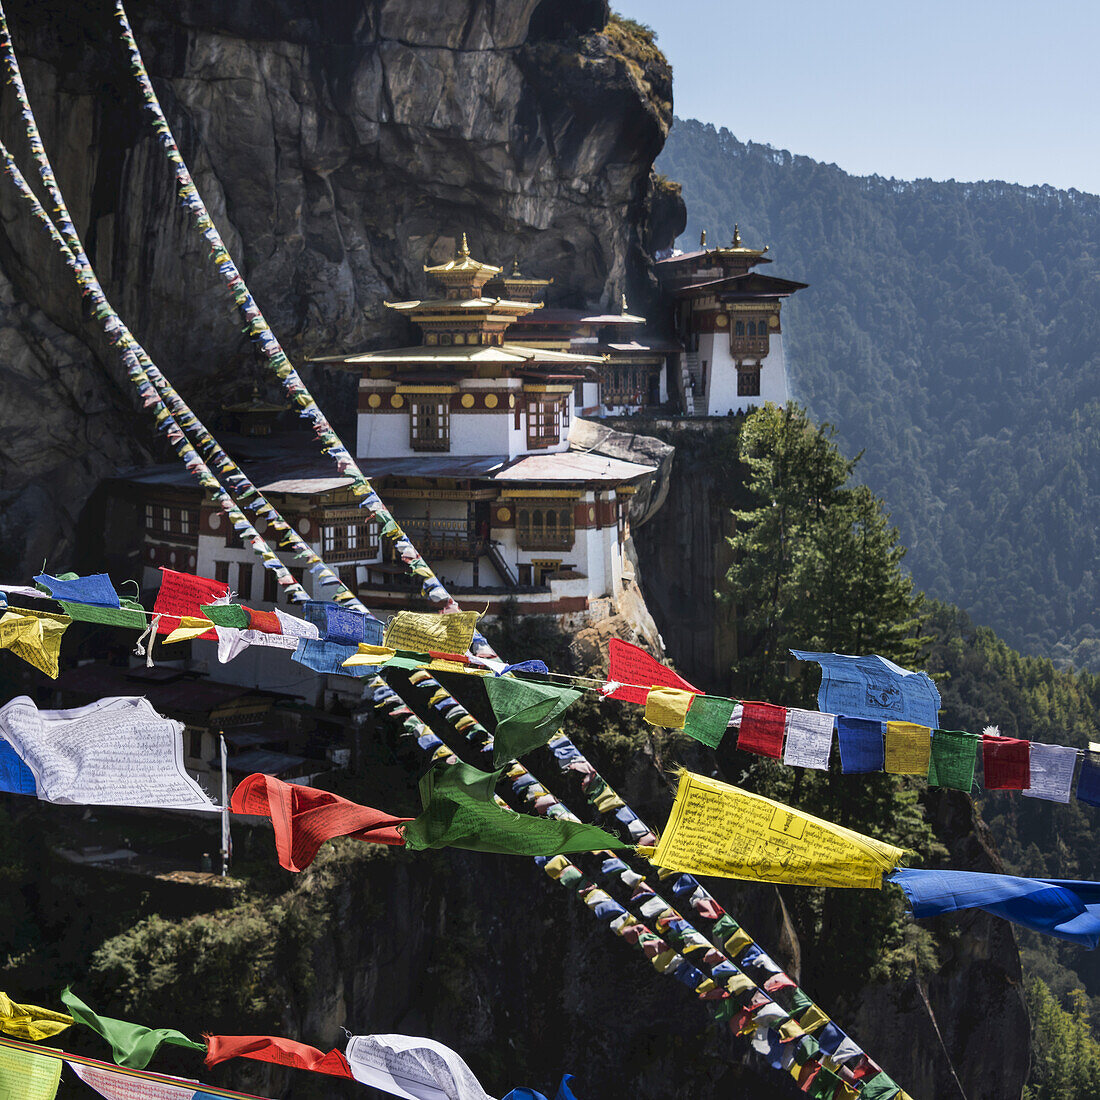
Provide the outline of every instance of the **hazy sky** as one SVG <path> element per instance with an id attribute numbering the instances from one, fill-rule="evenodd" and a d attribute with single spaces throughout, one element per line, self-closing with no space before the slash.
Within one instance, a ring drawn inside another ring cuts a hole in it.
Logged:
<path id="1" fill-rule="evenodd" d="M 675 113 L 726 127 L 740 139 L 761 142 L 838 165 L 851 173 L 917 178 L 969 180 L 996 179 L 1100 192 L 1100 0 L 919 0 L 785 0 L 751 3 L 740 0 L 612 0 L 615 10 L 652 26 L 674 69 Z"/>

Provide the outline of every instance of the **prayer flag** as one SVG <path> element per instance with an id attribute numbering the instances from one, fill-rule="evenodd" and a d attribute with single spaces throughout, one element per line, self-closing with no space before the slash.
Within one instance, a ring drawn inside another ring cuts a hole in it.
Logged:
<path id="1" fill-rule="evenodd" d="M 193 640 L 202 636 L 209 631 L 211 625 L 210 621 L 204 617 L 181 616 L 177 626 L 164 640 L 164 644 Z"/>
<path id="2" fill-rule="evenodd" d="M 396 655 L 396 651 L 387 647 L 360 643 L 355 654 L 344 661 L 342 667 L 348 668 L 363 667 L 378 667 L 392 660 Z"/>
<path id="3" fill-rule="evenodd" d="M 1077 799 L 1091 805 L 1100 806 L 1100 756 L 1088 751 L 1083 758 L 1077 786 L 1076 795 Z"/>
<path id="4" fill-rule="evenodd" d="M 783 759 L 784 764 L 823 770 L 828 770 L 832 744 L 832 737 L 835 715 L 798 709 L 788 709 L 786 719 L 786 741 Z"/>
<path id="5" fill-rule="evenodd" d="M 206 1044 L 193 1041 L 177 1030 L 168 1028 L 151 1029 L 145 1026 L 98 1015 L 67 987 L 61 994 L 61 999 L 69 1009 L 76 1022 L 94 1031 L 103 1037 L 112 1048 L 112 1054 L 116 1064 L 130 1068 L 141 1069 L 145 1068 L 162 1043 L 167 1043 L 192 1049 L 206 1051 Z"/>
<path id="6" fill-rule="evenodd" d="M 96 605 L 75 603 L 64 600 L 59 601 L 66 614 L 74 621 L 81 621 L 142 631 L 148 626 L 149 618 L 141 604 L 135 600 L 121 599 L 119 608 L 104 607 Z"/>
<path id="7" fill-rule="evenodd" d="M 239 604 L 204 604 L 199 606 L 203 615 L 216 625 L 243 630 L 248 628 L 250 622 L 248 609 Z"/>
<path id="8" fill-rule="evenodd" d="M 44 801 L 72 804 L 129 806 L 218 811 L 195 781 L 186 772 L 183 761 L 182 724 L 162 717 L 144 697 L 113 697 L 71 710 L 39 710 L 30 698 L 21 695 L 0 708 L 0 737 L 6 738 L 33 774 L 38 797 Z"/>
<path id="9" fill-rule="evenodd" d="M 889 1100 L 899 1095 L 900 1087 L 886 1073 L 880 1071 L 874 1078 L 865 1079 L 862 1088 L 859 1093 L 861 1100 Z"/>
<path id="10" fill-rule="evenodd" d="M 983 786 L 987 789 L 1000 789 L 1023 790 L 1030 784 L 1030 742 L 991 734 L 985 734 L 982 739 L 983 755 Z"/>
<path id="11" fill-rule="evenodd" d="M 320 634 L 317 626 L 303 618 L 286 613 L 277 608 L 273 612 L 279 622 L 282 635 L 290 637 L 318 638 Z"/>
<path id="12" fill-rule="evenodd" d="M 743 707 L 737 747 L 742 750 L 778 758 L 782 756 L 784 732 L 786 723 L 786 708 L 771 704 L 745 701 Z"/>
<path id="13" fill-rule="evenodd" d="M 143 1071 L 139 1073 L 111 1067 L 104 1062 L 91 1065 L 86 1062 L 66 1059 L 68 1065 L 80 1080 L 108 1100 L 218 1100 L 217 1094 L 206 1090 L 200 1082 Z M 250 1094 L 233 1092 L 233 1096 L 243 1097 Z M 257 1096 L 252 1100 L 262 1100 Z"/>
<path id="14" fill-rule="evenodd" d="M 618 700 L 644 705 L 648 692 L 652 686 L 671 687 L 701 695 L 697 689 L 641 648 L 616 638 L 611 638 L 609 642 L 609 680 L 619 685 L 608 696 Z"/>
<path id="15" fill-rule="evenodd" d="M 268 634 L 278 635 L 282 633 L 280 618 L 273 612 L 258 610 L 250 608 L 245 608 L 249 620 L 248 629 Z"/>
<path id="16" fill-rule="evenodd" d="M 207 1051 L 205 1063 L 209 1068 L 230 1058 L 245 1058 L 352 1079 L 352 1073 L 344 1054 L 335 1049 L 325 1053 L 315 1048 L 293 1040 L 274 1036 L 237 1036 L 211 1035 L 207 1038 Z"/>
<path id="17" fill-rule="evenodd" d="M 349 676 L 362 676 L 373 675 L 377 670 L 377 666 L 344 665 L 359 653 L 358 645 L 326 640 L 302 637 L 297 639 L 297 643 L 291 659 L 316 672 Z"/>
<path id="18" fill-rule="evenodd" d="M 325 604 L 325 615 L 324 636 L 329 640 L 349 644 L 368 644 L 377 646 L 383 644 L 384 624 L 371 614 L 330 604 Z"/>
<path id="19" fill-rule="evenodd" d="M 537 856 L 549 856 L 564 853 L 624 849 L 632 847 L 598 827 L 564 819 L 539 818 L 517 813 L 496 803 L 492 796 L 501 772 L 486 773 L 461 762 L 453 765 L 438 764 L 421 779 L 420 786 L 423 812 L 405 828 L 406 846 L 413 851 L 448 846 L 478 851 Z"/>
<path id="20" fill-rule="evenodd" d="M 498 767 L 546 744 L 558 729 L 562 714 L 582 695 L 579 690 L 553 685 L 520 680 L 513 677 L 491 677 L 484 680 L 485 690 L 498 723 L 494 735 L 493 762 Z"/>
<path id="21" fill-rule="evenodd" d="M 37 792 L 34 775 L 8 742 L 0 736 L 0 791 L 34 796 Z"/>
<path id="22" fill-rule="evenodd" d="M 676 688 L 660 687 L 652 687 L 646 696 L 644 718 L 650 724 L 672 729 L 684 729 L 688 711 L 697 695 Z"/>
<path id="23" fill-rule="evenodd" d="M 66 615 L 57 615 L 23 609 L 6 611 L 0 619 L 0 649 L 7 649 L 51 678 L 56 679 L 59 672 L 59 655 L 62 636 L 72 620 Z"/>
<path id="24" fill-rule="evenodd" d="M 9 1097 L 13 1100 L 54 1100 L 59 1085 L 62 1062 L 60 1058 L 46 1055 L 0 1043 L 0 1097 Z"/>
<path id="25" fill-rule="evenodd" d="M 391 648 L 419 653 L 431 650 L 452 653 L 465 653 L 470 647 L 479 613 L 474 611 L 441 614 L 400 611 L 387 624 L 384 631 L 383 644 Z"/>
<path id="26" fill-rule="evenodd" d="M 880 888 L 883 872 L 893 869 L 903 854 L 903 850 L 730 785 L 683 770 L 670 817 L 652 858 L 654 865 L 670 870 L 784 884 L 862 888 Z"/>
<path id="27" fill-rule="evenodd" d="M 311 864 L 322 844 L 335 836 L 348 836 L 354 839 L 398 846 L 405 843 L 398 826 L 413 819 L 395 817 L 369 807 L 359 805 L 332 793 L 301 785 L 286 783 L 270 775 L 255 773 L 245 778 L 234 791 L 231 802 L 231 812 L 266 816 L 272 820 L 280 865 L 291 871 L 302 871 Z"/>
<path id="28" fill-rule="evenodd" d="M 162 615 L 156 630 L 161 634 L 169 634 L 178 627 L 181 616 L 199 617 L 202 613 L 200 605 L 213 603 L 217 600 L 227 597 L 229 589 L 226 583 L 161 567 L 162 578 L 153 609 L 154 613 Z M 204 637 L 214 640 L 216 636 L 212 627 Z"/>
<path id="29" fill-rule="evenodd" d="M 407 1100 L 491 1100 L 465 1062 L 455 1051 L 436 1041 L 420 1037 L 390 1034 L 351 1036 L 347 1045 L 347 1059 L 353 1077 L 358 1081 Z"/>
<path id="30" fill-rule="evenodd" d="M 944 870 L 898 869 L 888 879 L 902 888 L 916 917 L 921 918 L 963 909 L 976 908 L 1041 932 L 1094 948 L 1100 943 L 1100 883 L 1074 880 L 1036 879 L 988 873 Z"/>
<path id="31" fill-rule="evenodd" d="M 1029 758 L 1030 785 L 1022 792 L 1024 796 L 1065 803 L 1069 802 L 1078 751 L 1072 747 L 1031 742 Z"/>
<path id="32" fill-rule="evenodd" d="M 296 651 L 301 640 L 294 635 L 273 634 L 251 629 L 244 630 L 216 625 L 215 629 L 218 640 L 218 658 L 220 663 L 228 663 L 253 645 L 290 651 Z"/>
<path id="33" fill-rule="evenodd" d="M 889 773 L 927 776 L 931 745 L 931 730 L 926 726 L 908 722 L 888 721 L 886 725 L 884 770 Z"/>
<path id="34" fill-rule="evenodd" d="M 884 769 L 883 725 L 881 721 L 837 715 L 837 732 L 843 773 L 857 773 L 878 772 Z"/>
<path id="35" fill-rule="evenodd" d="M 932 734 L 928 773 L 929 785 L 958 789 L 969 793 L 972 789 L 976 761 L 977 737 L 966 732 L 936 729 Z"/>
<path id="36" fill-rule="evenodd" d="M 65 1014 L 33 1005 L 14 1003 L 6 993 L 0 992 L 0 1032 L 19 1040 L 36 1041 L 53 1037 L 73 1024 L 73 1018 Z"/>
<path id="37" fill-rule="evenodd" d="M 683 732 L 711 748 L 717 748 L 725 734 L 730 722 L 735 704 L 732 700 L 704 695 L 696 695 L 688 711 Z"/>
<path id="38" fill-rule="evenodd" d="M 53 598 L 117 609 L 120 605 L 119 597 L 108 575 L 104 573 L 81 577 L 71 574 L 56 578 L 45 573 L 35 576 L 34 580 L 47 588 Z"/>
<path id="39" fill-rule="evenodd" d="M 934 683 L 926 673 L 907 670 L 878 655 L 856 656 L 795 650 L 790 653 L 801 660 L 818 662 L 822 670 L 822 678 L 818 696 L 818 710 L 856 717 L 889 721 L 907 721 L 935 728 L 941 702 L 940 695 Z"/>

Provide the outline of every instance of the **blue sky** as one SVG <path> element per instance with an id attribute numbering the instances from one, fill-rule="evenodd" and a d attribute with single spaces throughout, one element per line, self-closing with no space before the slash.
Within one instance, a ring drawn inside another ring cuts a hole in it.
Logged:
<path id="1" fill-rule="evenodd" d="M 613 0 L 615 10 L 652 26 L 674 69 L 676 114 L 728 127 L 739 139 L 758 141 L 835 164 L 854 174 L 965 180 L 999 179 L 1100 193 L 1100 0 L 996 0 L 786 0 L 758 3 L 715 0 Z"/>

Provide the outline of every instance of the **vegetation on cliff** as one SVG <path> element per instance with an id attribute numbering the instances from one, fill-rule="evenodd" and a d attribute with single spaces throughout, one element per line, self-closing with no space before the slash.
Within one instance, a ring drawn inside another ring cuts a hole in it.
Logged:
<path id="1" fill-rule="evenodd" d="M 712 243 L 729 239 L 736 221 L 746 242 L 770 244 L 778 273 L 811 283 L 786 306 L 784 328 L 794 389 L 815 417 L 836 423 L 845 453 L 864 452 L 860 475 L 887 503 L 910 551 L 907 563 L 920 589 L 963 607 L 1017 648 L 1081 667 L 1100 667 L 1100 403 L 1100 197 L 1050 188 L 851 177 L 834 166 L 736 138 L 697 121 L 676 121 L 657 166 L 682 183 L 690 217 L 682 246 L 693 248 L 703 227 Z"/>

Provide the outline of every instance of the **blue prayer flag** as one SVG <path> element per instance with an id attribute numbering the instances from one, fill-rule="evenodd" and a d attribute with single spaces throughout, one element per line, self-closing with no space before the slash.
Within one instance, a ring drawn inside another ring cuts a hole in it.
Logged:
<path id="1" fill-rule="evenodd" d="M 839 715 L 836 722 L 843 774 L 884 771 L 884 746 L 883 725 L 881 721 Z"/>
<path id="2" fill-rule="evenodd" d="M 97 574 L 84 577 L 71 577 L 59 578 L 46 574 L 35 575 L 34 580 L 48 589 L 52 598 L 72 602 L 112 608 L 120 608 L 120 599 L 107 574 Z"/>
<path id="3" fill-rule="evenodd" d="M 15 750 L 7 741 L 0 739 L 0 791 L 34 796 L 37 792 L 35 780 L 33 774 Z"/>
<path id="4" fill-rule="evenodd" d="M 1076 795 L 1078 800 L 1094 806 L 1100 806 L 1100 764 L 1092 754 L 1084 753 L 1078 780 Z"/>
<path id="5" fill-rule="evenodd" d="M 1029 928 L 1093 948 L 1100 942 L 1100 883 L 1091 881 L 1034 879 L 987 873 L 943 870 L 899 869 L 888 876 L 888 880 L 902 887 L 916 918 L 927 917 L 964 909 L 976 908 Z"/>
<path id="6" fill-rule="evenodd" d="M 351 644 L 363 643 L 373 645 L 382 645 L 384 629 L 382 622 L 373 616 L 365 613 L 340 607 L 335 604 L 326 604 L 326 622 L 322 632 L 327 640 Z"/>
<path id="7" fill-rule="evenodd" d="M 379 672 L 380 666 L 356 666 L 347 668 L 343 667 L 343 662 L 358 653 L 358 645 L 349 645 L 323 639 L 315 639 L 301 638 L 291 656 L 293 660 L 317 672 L 359 677 L 374 676 Z"/>
<path id="8" fill-rule="evenodd" d="M 886 721 L 906 721 L 934 728 L 938 727 L 938 713 L 941 703 L 940 693 L 927 673 L 907 670 L 878 655 L 857 656 L 796 650 L 792 649 L 791 653 L 800 660 L 815 661 L 821 666 L 822 678 L 818 696 L 818 709 L 823 712 Z"/>

